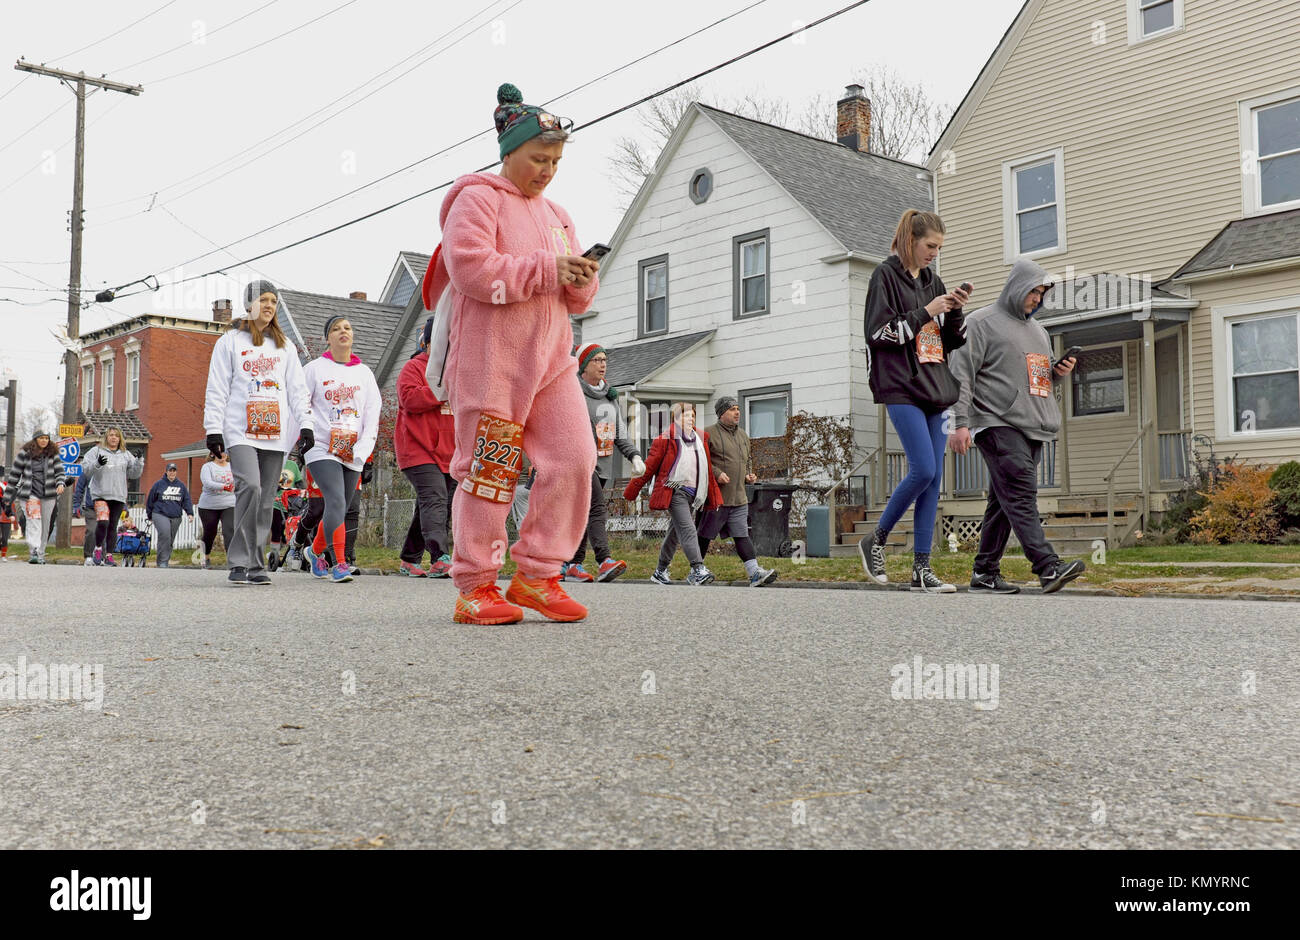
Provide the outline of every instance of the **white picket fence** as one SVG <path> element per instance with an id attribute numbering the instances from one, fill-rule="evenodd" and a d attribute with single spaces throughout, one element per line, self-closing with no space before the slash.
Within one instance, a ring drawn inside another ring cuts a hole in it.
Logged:
<path id="1" fill-rule="evenodd" d="M 174 552 L 182 550 L 191 550 L 197 548 L 201 543 L 201 526 L 197 517 L 197 508 L 193 516 L 182 514 L 179 526 L 175 532 L 172 545 Z M 144 507 L 132 507 L 128 512 L 136 526 L 143 531 L 145 522 L 148 521 Z M 156 536 L 151 523 L 150 525 L 150 536 Z M 151 551 L 156 552 L 156 544 L 151 543 Z"/>

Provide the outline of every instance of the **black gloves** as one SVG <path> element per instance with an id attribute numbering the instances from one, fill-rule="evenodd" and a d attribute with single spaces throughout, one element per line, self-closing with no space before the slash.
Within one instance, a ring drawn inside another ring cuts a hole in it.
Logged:
<path id="1" fill-rule="evenodd" d="M 363 466 L 360 478 L 362 485 L 367 485 L 372 481 L 374 474 L 374 470 L 373 463 L 368 461 Z"/>
<path id="2" fill-rule="evenodd" d="M 300 437 L 294 449 L 298 451 L 305 456 L 315 445 L 314 431 L 309 428 L 303 428 Z"/>
<path id="3" fill-rule="evenodd" d="M 206 435 L 206 444 L 208 449 L 214 458 L 219 458 L 225 451 L 224 438 L 222 434 L 217 433 Z"/>
<path id="4" fill-rule="evenodd" d="M 106 464 L 108 461 L 107 455 L 100 451 L 97 456 L 98 465 L 102 466 Z"/>

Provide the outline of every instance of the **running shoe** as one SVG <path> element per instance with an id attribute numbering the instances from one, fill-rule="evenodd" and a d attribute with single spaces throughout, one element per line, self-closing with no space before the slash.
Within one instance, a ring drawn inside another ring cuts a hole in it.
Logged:
<path id="1" fill-rule="evenodd" d="M 750 587 L 759 587 L 767 585 L 776 580 L 778 575 L 777 571 L 773 569 L 763 569 L 760 567 L 758 571 L 748 579 Z"/>
<path id="2" fill-rule="evenodd" d="M 310 571 L 315 577 L 323 579 L 329 577 L 330 567 L 324 557 L 317 555 L 310 546 L 303 546 L 303 559 L 308 562 Z"/>
<path id="3" fill-rule="evenodd" d="M 249 582 L 247 570 L 245 567 L 232 567 L 228 576 L 228 581 L 240 585 L 247 585 Z"/>
<path id="4" fill-rule="evenodd" d="M 429 572 L 417 564 L 402 560 L 399 565 L 399 573 L 403 574 L 409 577 L 420 578 L 425 578 L 429 576 Z"/>
<path id="5" fill-rule="evenodd" d="M 1067 583 L 1083 574 L 1087 567 L 1080 561 L 1067 562 L 1058 562 L 1054 568 L 1040 576 L 1040 583 L 1044 594 L 1053 593 L 1059 590 Z"/>
<path id="6" fill-rule="evenodd" d="M 956 586 L 944 582 L 935 575 L 928 564 L 916 564 L 913 569 L 910 591 L 932 594 L 947 594 L 956 592 Z"/>
<path id="7" fill-rule="evenodd" d="M 869 535 L 863 537 L 857 545 L 864 569 L 868 577 L 880 584 L 888 583 L 885 566 L 885 548 L 883 544 L 876 541 L 875 536 Z"/>
<path id="8" fill-rule="evenodd" d="M 247 583 L 251 585 L 270 585 L 273 581 L 264 570 L 259 570 L 247 575 Z"/>
<path id="9" fill-rule="evenodd" d="M 112 554 L 105 554 L 103 564 L 107 566 L 117 567 L 118 566 Z"/>
<path id="10" fill-rule="evenodd" d="M 687 584 L 694 586 L 702 586 L 712 583 L 716 578 L 703 563 L 691 567 L 691 571 L 687 578 Z"/>
<path id="11" fill-rule="evenodd" d="M 459 623 L 487 625 L 514 623 L 523 620 L 523 609 L 506 602 L 502 597 L 499 589 L 494 582 L 489 582 L 469 592 L 458 594 L 452 621 Z"/>
<path id="12" fill-rule="evenodd" d="M 302 549 L 295 544 L 290 547 L 281 566 L 282 570 L 290 572 L 301 572 L 303 563 L 303 556 Z"/>
<path id="13" fill-rule="evenodd" d="M 672 583 L 672 580 L 667 569 L 656 569 L 651 576 L 652 582 L 663 585 L 668 585 Z"/>
<path id="14" fill-rule="evenodd" d="M 562 565 L 560 578 L 565 581 L 584 582 L 593 582 L 597 579 L 591 574 L 586 571 L 581 563 Z"/>
<path id="15" fill-rule="evenodd" d="M 33 565 L 40 564 L 40 560 L 37 555 L 33 554 L 29 556 L 28 563 Z"/>
<path id="16" fill-rule="evenodd" d="M 99 547 L 95 547 L 93 555 L 93 564 L 96 566 L 103 566 L 103 549 Z"/>
<path id="17" fill-rule="evenodd" d="M 92 556 L 86 556 L 83 562 L 83 566 L 94 566 L 96 563 Z"/>
<path id="18" fill-rule="evenodd" d="M 976 594 L 1015 594 L 1020 592 L 1020 587 L 1005 580 L 999 572 L 991 574 L 973 574 L 969 586 L 969 593 Z"/>
<path id="19" fill-rule="evenodd" d="M 612 581 L 618 577 L 626 571 L 627 566 L 624 561 L 612 559 L 607 559 L 600 564 L 596 580 L 600 582 L 607 582 Z"/>
<path id="20" fill-rule="evenodd" d="M 505 596 L 507 602 L 539 611 L 549 619 L 562 622 L 571 622 L 583 619 L 589 614 L 587 608 L 569 597 L 560 586 L 561 577 L 557 575 L 550 578 L 527 578 L 516 572 L 507 589 Z"/>
<path id="21" fill-rule="evenodd" d="M 449 555 L 443 553 L 440 558 L 431 565 L 428 571 L 428 576 L 432 578 L 446 578 L 450 577 L 452 562 Z"/>
<path id="22" fill-rule="evenodd" d="M 351 571 L 346 563 L 341 563 L 335 565 L 329 572 L 331 580 L 335 583 L 339 583 L 350 582 L 353 578 Z"/>

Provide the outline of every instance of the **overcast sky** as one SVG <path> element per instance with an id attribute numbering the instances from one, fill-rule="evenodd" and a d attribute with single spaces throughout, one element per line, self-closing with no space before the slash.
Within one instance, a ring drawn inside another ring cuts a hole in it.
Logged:
<path id="1" fill-rule="evenodd" d="M 145 0 L 43 4 L 4 0 L 0 23 L 0 62 L 31 61 L 144 86 L 140 97 L 101 90 L 88 98 L 82 284 L 90 292 L 156 274 L 165 290 L 82 310 L 82 333 L 149 310 L 207 319 L 214 298 L 234 296 L 232 284 L 260 274 L 293 289 L 340 295 L 360 289 L 377 298 L 399 250 L 433 251 L 442 190 L 349 228 L 254 263 L 257 274 L 238 261 L 305 237 L 481 167 L 496 158 L 495 134 L 486 134 L 374 186 L 183 268 L 187 276 L 223 267 L 231 277 L 166 289 L 179 264 L 297 214 L 491 127 L 496 87 L 507 80 L 520 86 L 528 103 L 539 104 L 747 6 L 754 0 L 667 0 L 569 5 L 527 0 L 416 3 L 393 0 Z M 61 349 L 49 333 L 66 318 L 75 97 L 56 80 L 7 69 L 0 82 L 0 297 L 29 304 L 0 303 L 0 371 L 9 367 L 22 382 L 23 408 L 62 396 Z M 874 0 L 864 6 L 706 78 L 701 89 L 723 100 L 753 91 L 799 104 L 820 93 L 835 100 L 856 71 L 880 64 L 926 86 L 935 101 L 958 105 L 1021 6 L 1021 0 Z M 849 0 L 766 0 L 736 18 L 549 106 L 582 123 L 843 7 Z M 620 198 L 607 168 L 616 138 L 641 131 L 635 110 L 575 136 L 547 195 L 570 210 L 583 242 L 607 241 L 618 223 Z"/>

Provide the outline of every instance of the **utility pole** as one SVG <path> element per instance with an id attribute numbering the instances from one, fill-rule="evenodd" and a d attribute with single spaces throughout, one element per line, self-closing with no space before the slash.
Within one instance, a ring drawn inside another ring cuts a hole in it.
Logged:
<path id="1" fill-rule="evenodd" d="M 111 90 L 138 96 L 144 91 L 140 85 L 129 85 L 100 78 L 89 78 L 83 73 L 73 73 L 26 62 L 20 59 L 14 69 L 58 79 L 72 89 L 76 97 L 76 133 L 73 202 L 71 217 L 71 247 L 67 323 L 67 336 L 74 345 L 79 336 L 80 286 L 81 277 L 85 108 L 88 85 L 105 90 Z M 63 422 L 74 423 L 77 411 L 76 397 L 79 362 L 78 354 L 70 347 L 65 354 Z M 68 486 L 61 501 L 56 539 L 57 547 L 69 547 L 71 527 L 71 493 L 75 487 Z"/>
<path id="2" fill-rule="evenodd" d="M 7 417 L 5 439 L 6 448 L 5 453 L 5 467 L 12 465 L 15 456 L 17 412 L 17 381 L 11 379 L 8 383 L 6 390 L 0 392 L 0 396 L 6 397 L 8 402 L 7 409 Z"/>

